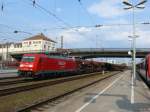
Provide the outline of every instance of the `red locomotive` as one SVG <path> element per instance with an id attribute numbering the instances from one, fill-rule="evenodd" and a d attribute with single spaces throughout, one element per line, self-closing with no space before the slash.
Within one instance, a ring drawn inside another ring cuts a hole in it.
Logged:
<path id="1" fill-rule="evenodd" d="M 146 56 L 145 59 L 143 59 L 141 63 L 137 64 L 137 70 L 145 80 L 150 86 L 150 54 Z"/>
<path id="2" fill-rule="evenodd" d="M 40 75 L 55 74 L 70 72 L 75 72 L 77 69 L 77 65 L 75 60 L 70 58 L 64 57 L 53 56 L 49 56 L 44 54 L 24 54 L 24 55 L 20 63 L 19 70 L 18 68 L 19 75 L 24 76 L 33 76 L 35 77 Z"/>

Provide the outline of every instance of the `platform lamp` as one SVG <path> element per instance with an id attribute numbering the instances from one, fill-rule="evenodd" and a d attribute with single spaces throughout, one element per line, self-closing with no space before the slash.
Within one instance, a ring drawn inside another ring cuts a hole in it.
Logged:
<path id="1" fill-rule="evenodd" d="M 133 38 L 133 44 L 132 42 L 133 46 L 133 76 L 134 80 L 133 84 L 135 84 L 136 80 L 136 59 L 135 61 L 136 57 L 136 36 L 137 38 L 135 31 L 135 9 L 144 9 L 144 3 L 148 2 L 146 1 L 148 0 L 142 0 L 138 3 L 134 5 L 133 0 L 132 1 L 132 3 L 131 3 L 127 0 L 123 0 L 123 4 L 124 4 L 128 7 L 123 8 L 126 10 L 132 9 L 132 20 L 133 24 L 132 22 L 133 27 L 132 31 L 133 30 L 132 34 L 133 33 L 131 37 Z"/>

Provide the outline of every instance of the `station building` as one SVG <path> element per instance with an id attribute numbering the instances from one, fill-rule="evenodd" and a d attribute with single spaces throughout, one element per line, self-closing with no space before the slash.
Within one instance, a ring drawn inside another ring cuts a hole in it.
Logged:
<path id="1" fill-rule="evenodd" d="M 35 52 L 34 53 L 38 52 L 49 51 L 49 52 L 57 50 L 56 49 L 56 42 L 53 40 L 47 37 L 43 34 L 42 33 L 25 39 L 23 40 L 21 41 L 23 42 L 18 43 L 11 42 L 1 43 L 0 46 L 0 61 L 4 60 L 5 62 L 5 60 L 9 61 L 13 60 L 10 55 L 12 53 L 17 53 L 22 52 L 27 53 L 31 53 Z"/>

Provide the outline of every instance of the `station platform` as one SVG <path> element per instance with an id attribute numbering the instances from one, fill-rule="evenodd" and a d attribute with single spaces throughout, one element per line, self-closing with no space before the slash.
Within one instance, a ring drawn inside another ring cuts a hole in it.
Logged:
<path id="1" fill-rule="evenodd" d="M 0 69 L 0 78 L 9 77 L 16 77 L 17 75 L 17 69 Z"/>
<path id="2" fill-rule="evenodd" d="M 5 73 L 17 73 L 17 69 L 0 69 L 0 74 Z"/>
<path id="3" fill-rule="evenodd" d="M 63 99 L 62 101 L 55 105 L 56 104 L 49 106 L 50 107 L 45 110 L 45 112 L 150 112 L 150 90 L 144 83 L 141 78 L 137 75 L 136 85 L 134 86 L 132 86 L 132 79 L 130 71 L 126 71 L 124 72 L 123 72 L 110 78 L 104 80 L 96 84 L 77 92 Z"/>

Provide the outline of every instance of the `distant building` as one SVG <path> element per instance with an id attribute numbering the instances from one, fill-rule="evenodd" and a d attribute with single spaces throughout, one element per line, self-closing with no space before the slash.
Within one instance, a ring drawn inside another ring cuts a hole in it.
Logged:
<path id="1" fill-rule="evenodd" d="M 11 56 L 9 54 L 11 53 L 23 52 L 27 53 L 25 52 L 29 53 L 32 52 L 47 51 L 52 52 L 50 51 L 55 51 L 56 49 L 55 45 L 56 43 L 56 42 L 47 37 L 43 34 L 42 33 L 37 35 L 36 35 L 29 38 L 25 39 L 20 43 L 6 43 L 8 42 L 1 44 L 0 45 L 0 61 L 3 60 L 11 60 Z"/>
<path id="2" fill-rule="evenodd" d="M 41 33 L 42 34 L 38 35 L 25 39 L 22 41 L 22 45 L 23 51 L 55 51 L 56 47 L 55 49 L 55 44 L 56 42 L 48 38 L 44 35 Z"/>

